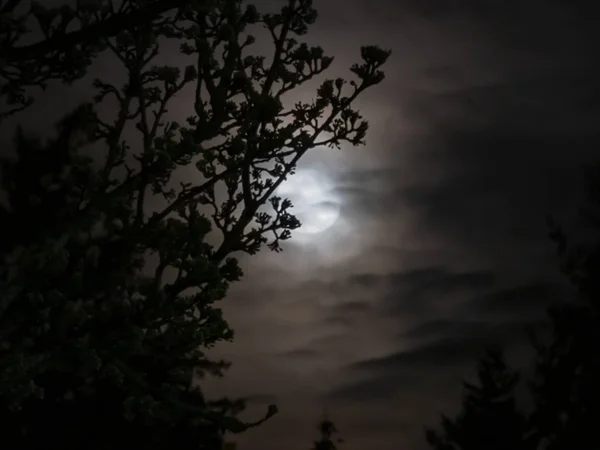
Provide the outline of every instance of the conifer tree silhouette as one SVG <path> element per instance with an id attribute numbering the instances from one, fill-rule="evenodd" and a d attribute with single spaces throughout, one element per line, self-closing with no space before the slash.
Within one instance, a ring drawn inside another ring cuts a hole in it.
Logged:
<path id="1" fill-rule="evenodd" d="M 587 173 L 588 199 L 581 212 L 587 227 L 586 238 L 583 242 L 571 243 L 563 229 L 552 220 L 550 238 L 555 241 L 562 270 L 575 288 L 576 294 L 574 301 L 551 306 L 548 311 L 551 336 L 543 338 L 532 333 L 532 342 L 536 351 L 533 377 L 527 384 L 533 407 L 525 414 L 516 410 L 514 404 L 514 386 L 518 378 L 516 373 L 507 372 L 503 359 L 496 354 L 489 354 L 480 364 L 479 377 L 480 387 L 466 385 L 467 391 L 461 412 L 455 421 L 442 417 L 443 433 L 427 430 L 427 440 L 432 447 L 439 450 L 463 450 L 513 448 L 537 450 L 592 450 L 600 448 L 600 435 L 597 430 L 600 416 L 600 360 L 597 353 L 600 346 L 600 164 L 590 166 Z M 489 401 L 502 392 L 509 394 L 504 402 Z"/>
<path id="2" fill-rule="evenodd" d="M 489 349 L 478 365 L 478 384 L 464 383 L 464 393 L 461 411 L 454 420 L 442 415 L 442 430 L 439 432 L 432 429 L 426 429 L 426 438 L 431 447 L 437 450 L 505 450 L 509 449 L 522 450 L 529 449 L 527 442 L 527 418 L 518 410 L 515 398 L 515 389 L 520 378 L 518 373 L 509 369 L 506 365 L 502 351 L 495 349 Z"/>
<path id="3" fill-rule="evenodd" d="M 535 407 L 531 418 L 541 445 L 547 450 L 584 450 L 600 448 L 600 435 L 597 429 L 600 417 L 600 358 L 597 353 L 600 346 L 600 163 L 587 167 L 586 178 L 588 190 L 587 200 L 581 210 L 581 215 L 591 237 L 584 242 L 570 243 L 564 230 L 550 219 L 551 237 L 556 243 L 562 269 L 576 290 L 578 298 L 573 302 L 551 307 L 548 312 L 552 334 L 546 343 L 538 339 L 534 341 L 537 351 L 535 374 L 531 387 Z"/>

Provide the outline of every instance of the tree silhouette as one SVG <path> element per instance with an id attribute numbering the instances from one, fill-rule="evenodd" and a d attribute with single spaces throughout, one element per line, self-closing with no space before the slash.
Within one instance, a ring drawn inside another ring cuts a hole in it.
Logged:
<path id="1" fill-rule="evenodd" d="M 190 0 L 152 0 L 142 2 L 138 1 L 126 0 L 116 8 L 114 3 L 107 2 L 103 5 L 99 5 L 93 1 L 78 1 L 75 5 L 63 5 L 59 7 L 49 8 L 38 2 L 34 2 L 30 11 L 37 21 L 42 31 L 47 31 L 44 39 L 33 44 L 23 45 L 17 45 L 17 38 L 25 31 L 10 27 L 3 30 L 6 35 L 11 37 L 2 41 L 1 54 L 6 63 L 42 59 L 53 53 L 67 52 L 74 47 L 100 43 L 103 38 L 113 37 L 128 27 L 142 24 L 152 21 L 165 12 L 184 6 Z M 7 0 L 0 4 L 0 13 L 7 15 L 3 19 L 10 23 L 22 23 L 25 16 L 14 14 L 16 9 L 23 4 L 22 0 Z M 77 21 L 77 29 L 68 31 L 68 27 Z M 46 27 L 48 21 L 57 23 L 52 27 Z M 204 2 L 207 9 L 209 2 Z"/>
<path id="2" fill-rule="evenodd" d="M 319 423 L 317 427 L 319 432 L 320 436 L 319 440 L 315 441 L 313 448 L 315 450 L 337 450 L 336 442 L 341 443 L 344 441 L 340 438 L 336 439 L 334 437 L 338 432 L 333 422 L 325 415 Z"/>
<path id="3" fill-rule="evenodd" d="M 555 241 L 563 272 L 578 292 L 574 302 L 551 306 L 548 310 L 551 333 L 550 337 L 543 339 L 534 334 L 532 342 L 536 351 L 533 377 L 528 384 L 533 406 L 525 417 L 514 409 L 514 395 L 511 387 L 516 381 L 516 374 L 500 377 L 506 380 L 496 392 L 511 391 L 508 403 L 502 408 L 503 414 L 490 421 L 490 401 L 479 402 L 480 406 L 472 400 L 486 392 L 485 397 L 493 397 L 495 382 L 487 382 L 492 388 L 484 389 L 486 371 L 502 373 L 506 370 L 502 361 L 490 364 L 490 356 L 482 361 L 479 376 L 482 388 L 468 394 L 458 419 L 453 421 L 443 417 L 443 427 L 445 434 L 441 437 L 430 429 L 427 433 L 428 442 L 436 449 L 522 448 L 546 450 L 590 450 L 600 448 L 600 436 L 597 429 L 600 412 L 600 359 L 597 352 L 600 347 L 600 316 L 599 311 L 600 277 L 600 165 L 590 166 L 587 174 L 588 200 L 581 213 L 588 228 L 583 234 L 587 238 L 576 244 L 570 243 L 563 229 L 552 220 L 550 237 Z M 486 441 L 484 436 L 493 436 L 493 440 Z"/>
<path id="4" fill-rule="evenodd" d="M 537 357 L 535 365 L 535 375 L 530 386 L 535 406 L 532 418 L 539 439 L 548 450 L 568 449 L 580 450 L 600 447 L 600 438 L 597 431 L 597 425 L 600 414 L 600 360 L 597 355 L 600 344 L 599 296 L 600 292 L 600 247 L 598 239 L 600 228 L 600 166 L 589 166 L 587 174 L 588 198 L 581 214 L 592 238 L 585 242 L 570 244 L 563 229 L 551 220 L 551 237 L 556 243 L 563 271 L 577 290 L 578 298 L 576 302 L 550 308 L 549 315 L 552 333 L 550 340 L 544 344 L 536 340 Z"/>
<path id="5" fill-rule="evenodd" d="M 83 76 L 91 63 L 106 47 L 106 39 L 118 35 L 132 26 L 140 26 L 160 20 L 164 13 L 183 7 L 195 5 L 196 10 L 208 11 L 212 3 L 208 0 L 193 1 L 187 0 L 125 0 L 121 1 L 109 0 L 80 0 L 70 5 L 66 4 L 52 8 L 45 6 L 43 2 L 31 2 L 27 11 L 21 11 L 25 4 L 24 0 L 1 0 L 0 5 L 0 93 L 7 101 L 8 109 L 0 112 L 0 120 L 25 108 L 33 102 L 33 96 L 26 96 L 26 88 L 33 86 L 44 87 L 49 80 L 56 79 L 71 82 Z M 39 42 L 22 44 L 22 39 L 28 37 L 30 31 L 37 29 L 44 36 Z"/>
<path id="6" fill-rule="evenodd" d="M 509 369 L 506 365 L 502 351 L 490 349 L 480 361 L 478 369 L 478 384 L 463 383 L 465 391 L 461 412 L 454 420 L 442 415 L 442 431 L 438 432 L 431 429 L 426 429 L 426 438 L 431 447 L 437 450 L 469 450 L 496 449 L 500 450 L 513 449 L 517 450 L 532 449 L 528 440 L 527 417 L 517 408 L 514 391 L 520 379 L 519 374 Z"/>
<path id="7" fill-rule="evenodd" d="M 220 449 L 224 432 L 239 432 L 259 424 L 277 411 L 273 404 L 263 419 L 248 424 L 235 418 L 245 405 L 240 400 L 208 400 L 193 381 L 207 374 L 220 376 L 229 364 L 209 358 L 207 352 L 217 343 L 234 337 L 217 304 L 243 273 L 232 253 L 254 254 L 266 246 L 275 252 L 300 224 L 291 212 L 291 201 L 273 195 L 280 184 L 292 174 L 300 158 L 314 147 L 363 144 L 368 124 L 351 105 L 362 92 L 384 80 L 380 69 L 390 53 L 373 46 L 361 48 L 363 62 L 351 66 L 355 81 L 325 80 L 317 90 L 316 99 L 285 107 L 281 96 L 324 72 L 333 60 L 320 49 L 297 41 L 317 18 L 309 0 L 289 0 L 278 14 L 262 14 L 238 0 L 216 0 L 209 2 L 190 2 L 166 15 L 156 11 L 153 20 L 133 21 L 125 28 L 95 34 L 94 49 L 113 54 L 115 67 L 128 73 L 121 86 L 95 79 L 96 96 L 65 117 L 57 126 L 57 136 L 43 143 L 18 129 L 15 138 L 17 159 L 3 159 L 3 186 L 9 202 L 0 208 L 1 230 L 6 230 L 0 251 L 0 444 L 7 448 L 113 449 L 124 446 L 153 449 L 175 446 L 204 449 Z M 0 95 L 18 110 L 31 105 L 18 91 L 33 79 L 25 64 Z M 66 51 L 67 59 L 54 59 L 51 76 L 69 81 L 89 67 L 89 57 L 76 59 Z M 187 67 L 157 66 L 156 57 L 167 40 L 179 42 Z M 254 39 L 248 32 L 262 25 L 273 39 L 272 59 L 250 53 Z M 167 113 L 174 97 L 188 89 L 191 115 L 184 122 L 172 122 Z M 52 29 L 65 11 L 46 12 L 38 6 L 29 13 Z M 88 2 L 87 18 L 111 14 L 109 2 Z M 110 118 L 99 115 L 98 106 L 110 100 L 116 105 Z M 193 181 L 178 181 L 178 169 L 197 169 Z M 12 0 L 0 4 L 7 12 L 1 20 L 10 22 Z M 128 5 L 155 4 L 139 0 Z"/>

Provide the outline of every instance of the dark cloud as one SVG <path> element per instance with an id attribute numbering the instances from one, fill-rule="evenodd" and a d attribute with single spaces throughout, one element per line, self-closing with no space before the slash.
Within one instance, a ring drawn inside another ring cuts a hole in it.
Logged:
<path id="1" fill-rule="evenodd" d="M 460 272 L 441 267 L 434 266 L 400 272 L 378 273 L 356 273 L 328 286 L 327 291 L 339 300 L 326 309 L 325 322 L 332 325 L 352 326 L 361 321 L 373 317 L 404 317 L 423 313 L 437 304 L 472 295 L 478 292 L 485 292 L 497 285 L 497 277 L 493 272 L 485 271 Z"/>
<path id="2" fill-rule="evenodd" d="M 479 337 L 489 331 L 489 323 L 481 320 L 472 320 L 470 321 L 458 319 L 443 319 L 424 322 L 406 332 L 401 333 L 399 337 L 413 341 L 418 340 L 444 339 L 450 337 L 455 339 L 461 336 L 472 336 Z"/>
<path id="3" fill-rule="evenodd" d="M 396 395 L 403 390 L 406 384 L 414 381 L 414 376 L 402 376 L 396 375 L 392 376 L 388 375 L 376 377 L 366 379 L 335 388 L 326 395 L 328 399 L 346 402 L 357 402 L 374 401 L 386 403 L 396 401 Z"/>
<path id="4" fill-rule="evenodd" d="M 346 370 L 362 374 L 359 380 L 332 389 L 328 395 L 333 399 L 344 402 L 361 402 L 370 399 L 383 403 L 398 401 L 411 395 L 411 391 L 427 385 L 430 390 L 436 385 L 442 395 L 456 394 L 459 384 L 454 391 L 443 390 L 452 388 L 453 374 L 461 373 L 481 355 L 487 346 L 500 346 L 517 353 L 516 363 L 524 365 L 518 356 L 528 352 L 529 332 L 544 332 L 547 328 L 545 313 L 549 305 L 569 298 L 569 290 L 561 283 L 539 282 L 498 289 L 476 295 L 456 309 L 451 316 L 441 319 L 423 320 L 412 327 L 397 334 L 398 341 L 404 343 L 404 349 L 382 357 L 370 358 L 351 364 Z M 410 280 L 416 285 L 424 285 L 435 280 L 446 280 L 439 285 L 461 286 L 462 282 L 470 279 L 479 280 L 482 286 L 490 287 L 495 279 L 494 275 L 482 273 L 460 274 L 453 277 L 439 268 L 408 272 L 392 278 L 401 281 L 400 286 Z M 367 280 L 369 287 L 374 285 L 372 277 L 359 277 L 359 281 Z"/>
<path id="5" fill-rule="evenodd" d="M 361 300 L 342 301 L 329 307 L 323 322 L 332 326 L 339 326 L 351 329 L 356 323 L 369 318 L 373 316 L 376 311 L 374 306 L 378 300 L 380 289 L 374 289 L 369 293 L 361 294 Z"/>
<path id="6" fill-rule="evenodd" d="M 371 303 L 364 301 L 351 301 L 347 302 L 344 302 L 334 306 L 333 309 L 339 309 L 347 312 L 354 313 L 362 313 L 367 311 L 371 309 Z"/>
<path id="7" fill-rule="evenodd" d="M 407 333 L 407 337 L 414 337 L 420 335 L 438 336 L 437 340 L 419 345 L 409 349 L 400 351 L 384 357 L 370 359 L 353 364 L 351 369 L 372 372 L 392 372 L 409 370 L 415 368 L 431 368 L 445 366 L 458 366 L 463 363 L 475 360 L 487 346 L 501 345 L 508 342 L 507 338 L 521 332 L 520 340 L 526 337 L 527 331 L 541 322 L 540 319 L 520 322 L 490 322 L 462 321 L 457 318 L 455 327 L 444 321 L 426 323 L 420 328 Z M 446 336 L 440 337 L 446 332 Z"/>
<path id="8" fill-rule="evenodd" d="M 372 359 L 357 363 L 352 367 L 353 369 L 370 371 L 394 371 L 410 369 L 414 367 L 438 367 L 442 365 L 448 365 L 462 363 L 473 359 L 477 357 L 485 346 L 480 337 L 465 337 L 458 339 L 448 340 L 444 340 L 429 344 L 424 345 L 411 350 L 401 351 L 385 357 Z"/>
<path id="9" fill-rule="evenodd" d="M 440 124 L 459 124 L 477 118 L 481 123 L 480 127 L 489 132 L 485 127 L 493 127 L 493 133 L 509 134 L 519 132 L 543 131 L 544 135 L 583 129 L 593 130 L 589 114 L 593 111 L 592 118 L 597 117 L 600 90 L 597 85 L 598 66 L 585 61 L 578 67 L 570 67 L 558 66 L 542 73 L 525 74 L 498 82 L 452 88 L 439 91 L 414 90 L 403 91 L 400 100 L 404 113 L 415 119 Z M 557 128 L 546 128 L 549 123 L 557 126 Z"/>
<path id="10" fill-rule="evenodd" d="M 456 273 L 444 268 L 434 267 L 393 274 L 390 277 L 391 284 L 395 287 L 401 287 L 409 286 L 409 291 L 450 291 L 467 287 L 472 288 L 489 287 L 493 285 L 495 281 L 495 277 L 493 273 L 489 272 L 476 272 Z"/>
<path id="11" fill-rule="evenodd" d="M 379 275 L 371 273 L 363 273 L 357 274 L 348 277 L 347 282 L 351 285 L 356 285 L 361 287 L 372 288 L 378 285 L 383 277 Z"/>
<path id="12" fill-rule="evenodd" d="M 487 347 L 492 346 L 523 352 L 523 342 L 527 340 L 528 332 L 545 330 L 546 322 L 539 319 L 526 320 L 519 322 L 502 322 L 468 321 L 456 319 L 426 322 L 399 337 L 412 341 L 422 340 L 426 343 L 382 357 L 370 359 L 353 364 L 348 370 L 364 374 L 360 380 L 332 389 L 329 394 L 331 398 L 346 402 L 364 401 L 371 399 L 381 402 L 401 402 L 425 389 L 438 394 L 441 399 L 454 396 L 460 393 L 460 379 L 456 379 L 456 373 L 468 373 L 474 363 L 483 353 Z"/>
<path id="13" fill-rule="evenodd" d="M 488 289 L 494 286 L 496 281 L 496 276 L 490 272 L 453 272 L 443 268 L 435 267 L 426 268 L 390 274 L 384 277 L 388 289 L 378 304 L 379 311 L 383 314 L 393 314 L 401 316 L 407 314 L 422 314 L 439 305 L 457 298 L 466 296 L 478 291 Z"/>
<path id="14" fill-rule="evenodd" d="M 542 250 L 547 263 L 556 264 L 554 258 L 548 257 L 554 249 L 547 237 L 548 227 L 546 221 L 548 215 L 556 216 L 561 220 L 575 216 L 579 205 L 570 199 L 583 198 L 582 170 L 584 162 L 592 159 L 594 150 L 600 143 L 600 135 L 567 135 L 550 137 L 517 135 L 509 136 L 491 133 L 456 133 L 446 137 L 429 157 L 441 166 L 449 164 L 447 175 L 427 184 L 404 189 L 402 196 L 408 209 L 414 214 L 415 232 L 425 237 L 432 235 L 486 257 L 501 259 L 494 256 L 511 252 L 521 254 L 523 264 L 531 266 L 532 260 L 523 256 L 528 249 L 540 255 Z"/>
<path id="15" fill-rule="evenodd" d="M 553 7 L 558 8 L 563 11 L 570 11 L 581 15 L 591 11 L 591 9 L 595 4 L 590 0 L 505 0 L 501 1 L 489 0 L 403 0 L 402 4 L 408 8 L 430 17 L 455 13 L 461 13 L 468 12 L 477 15 L 479 19 L 514 20 L 526 14 L 536 13 L 539 15 Z"/>
<path id="16" fill-rule="evenodd" d="M 465 287 L 474 288 L 494 286 L 496 276 L 490 272 L 454 272 L 447 268 L 439 267 L 433 267 L 411 270 L 403 272 L 393 272 L 385 274 L 373 274 L 365 273 L 352 275 L 346 280 L 351 284 L 366 287 L 372 287 L 376 285 L 381 285 L 388 286 L 393 289 L 399 288 L 404 290 L 413 291 L 421 291 L 423 290 L 432 291 L 460 289 Z"/>
<path id="17" fill-rule="evenodd" d="M 498 316 L 504 313 L 514 314 L 516 320 L 542 316 L 550 305 L 568 301 L 572 299 L 573 293 L 571 289 L 565 283 L 555 282 L 551 283 L 545 282 L 540 282 L 513 287 L 494 292 L 474 298 L 463 305 L 464 309 L 464 314 L 479 315 Z"/>
<path id="18" fill-rule="evenodd" d="M 282 355 L 284 358 L 299 359 L 313 359 L 317 357 L 321 356 L 321 354 L 318 350 L 310 348 L 302 348 L 283 353 Z"/>

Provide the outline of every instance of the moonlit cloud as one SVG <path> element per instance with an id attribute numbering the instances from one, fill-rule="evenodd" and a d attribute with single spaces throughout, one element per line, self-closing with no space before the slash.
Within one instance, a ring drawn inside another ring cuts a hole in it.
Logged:
<path id="1" fill-rule="evenodd" d="M 283 183 L 276 192 L 276 195 L 290 199 L 294 205 L 292 213 L 301 221 L 302 227 L 296 232 L 302 237 L 308 234 L 310 239 L 334 226 L 340 215 L 340 200 L 335 197 L 332 187 L 332 183 L 327 173 L 313 169 L 300 169 Z"/>

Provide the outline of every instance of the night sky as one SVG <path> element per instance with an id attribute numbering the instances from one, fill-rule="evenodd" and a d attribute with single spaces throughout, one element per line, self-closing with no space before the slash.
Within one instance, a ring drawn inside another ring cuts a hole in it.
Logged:
<path id="1" fill-rule="evenodd" d="M 290 180 L 286 188 L 311 230 L 297 231 L 282 253 L 262 252 L 256 256 L 241 258 L 246 275 L 224 302 L 225 316 L 236 330 L 235 342 L 218 347 L 214 353 L 234 362 L 224 379 L 204 382 L 213 394 L 249 397 L 248 417 L 258 417 L 269 403 L 276 402 L 281 413 L 260 427 L 234 438 L 242 450 L 308 449 L 316 437 L 315 425 L 326 409 L 346 441 L 339 449 L 419 450 L 425 448 L 423 426 L 437 425 L 440 412 L 455 414 L 461 394 L 461 379 L 471 376 L 485 343 L 503 343 L 513 364 L 527 367 L 527 328 L 541 324 L 547 304 L 569 297 L 548 233 L 546 214 L 551 214 L 570 226 L 582 201 L 583 164 L 596 158 L 600 107 L 598 51 L 593 45 L 600 26 L 584 1 L 534 0 L 314 0 L 320 18 L 305 38 L 336 58 L 327 76 L 345 75 L 364 44 L 376 44 L 393 50 L 383 83 L 367 92 L 358 105 L 371 124 L 365 148 L 315 149 L 300 165 L 298 175 L 304 182 Z M 48 114 L 56 114 L 56 96 L 47 93 L 32 110 L 30 122 L 46 126 Z M 73 103 L 87 90 L 75 87 L 68 96 Z M 313 94 L 311 85 L 293 94 L 300 99 Z M 271 8 L 282 2 L 262 0 L 256 6 Z"/>

